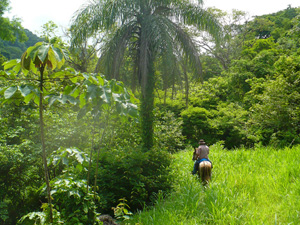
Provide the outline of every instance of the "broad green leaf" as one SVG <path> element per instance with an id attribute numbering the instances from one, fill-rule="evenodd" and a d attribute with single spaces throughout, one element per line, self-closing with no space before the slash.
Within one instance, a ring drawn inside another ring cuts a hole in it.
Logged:
<path id="1" fill-rule="evenodd" d="M 110 87 L 113 92 L 118 93 L 122 93 L 123 89 L 123 87 L 122 83 L 115 81 L 117 80 L 112 80 L 108 83 L 110 83 Z"/>
<path id="2" fill-rule="evenodd" d="M 62 61 L 64 59 L 64 55 L 61 49 L 56 47 L 52 47 L 52 50 L 56 60 L 58 62 Z"/>
<path id="3" fill-rule="evenodd" d="M 57 66 L 58 62 L 52 49 L 53 48 L 50 48 L 47 54 L 48 54 L 48 59 L 47 57 L 48 62 L 47 63 L 48 67 L 50 67 L 53 71 Z"/>
<path id="4" fill-rule="evenodd" d="M 5 99 L 9 99 L 10 98 L 15 94 L 18 89 L 18 87 L 14 86 L 13 87 L 9 87 L 9 88 L 5 90 L 4 95 Z"/>
<path id="5" fill-rule="evenodd" d="M 64 92 L 64 95 L 68 95 L 69 94 L 73 91 L 73 87 L 68 85 L 64 88 L 63 94 Z"/>
<path id="6" fill-rule="evenodd" d="M 138 116 L 138 109 L 136 105 L 131 103 L 127 103 L 128 114 L 132 117 L 135 118 L 139 117 Z"/>
<path id="7" fill-rule="evenodd" d="M 118 102 L 116 104 L 116 109 L 119 115 L 125 115 L 124 110 L 122 103 Z"/>
<path id="8" fill-rule="evenodd" d="M 50 49 L 50 44 L 44 43 L 43 44 L 39 46 L 37 52 L 37 56 L 43 64 L 44 62 L 45 64 L 46 59 L 48 55 L 48 53 Z"/>
<path id="9" fill-rule="evenodd" d="M 24 101 L 27 105 L 32 99 L 37 98 L 34 92 L 32 92 L 24 98 Z"/>
<path id="10" fill-rule="evenodd" d="M 102 100 L 107 103 L 110 104 L 111 102 L 112 93 L 111 95 L 111 89 L 108 87 L 103 86 L 102 88 L 103 92 L 103 94 L 101 96 Z"/>
<path id="11" fill-rule="evenodd" d="M 15 66 L 20 63 L 20 60 L 19 59 L 15 59 L 13 60 L 8 61 L 4 63 L 3 62 L 4 68 L 4 70 L 7 70 Z"/>
<path id="12" fill-rule="evenodd" d="M 74 83 L 76 83 L 78 79 L 77 77 L 71 77 L 70 80 Z"/>
<path id="13" fill-rule="evenodd" d="M 78 169 L 80 173 L 83 169 L 83 168 L 82 164 L 77 164 L 76 167 L 77 171 Z"/>
<path id="14" fill-rule="evenodd" d="M 32 86 L 26 85 L 22 85 L 18 87 L 23 97 L 24 96 L 25 97 L 31 93 L 34 88 Z"/>
<path id="15" fill-rule="evenodd" d="M 93 99 L 99 97 L 101 94 L 102 93 L 100 88 L 96 85 L 92 84 L 93 85 L 89 85 L 87 89 L 87 93 L 86 98 L 89 99 Z"/>
<path id="16" fill-rule="evenodd" d="M 40 101 L 39 103 L 40 98 L 39 95 L 36 95 L 33 100 L 34 100 L 35 104 L 37 104 L 39 107 Z"/>
<path id="17" fill-rule="evenodd" d="M 103 86 L 104 84 L 104 80 L 99 74 L 97 77 L 99 85 Z"/>
<path id="18" fill-rule="evenodd" d="M 68 95 L 61 95 L 59 99 L 58 98 L 59 102 L 60 102 L 64 104 L 67 104 L 65 103 L 69 102 L 73 104 L 76 102 L 74 98 L 72 96 Z"/>
<path id="19" fill-rule="evenodd" d="M 50 76 L 53 78 L 61 78 L 65 77 L 65 71 L 59 71 L 54 73 Z"/>
<path id="20" fill-rule="evenodd" d="M 21 64 L 20 63 L 16 65 L 13 69 L 13 71 L 16 73 L 14 74 L 18 74 L 21 69 Z"/>
<path id="21" fill-rule="evenodd" d="M 84 93 L 80 95 L 80 103 L 79 107 L 82 108 L 85 104 L 86 106 L 86 94 Z"/>
<path id="22" fill-rule="evenodd" d="M 43 62 L 38 58 L 40 57 L 35 57 L 33 61 L 33 63 L 35 66 L 36 67 L 40 68 Z"/>
<path id="23" fill-rule="evenodd" d="M 33 46 L 29 47 L 27 50 L 27 54 L 30 55 L 32 51 L 37 49 L 38 47 L 39 46 L 43 44 L 43 42 L 39 42 L 37 43 Z"/>
<path id="24" fill-rule="evenodd" d="M 59 96 L 55 95 L 49 95 L 48 98 L 48 102 L 49 106 L 52 106 L 53 103 L 59 99 Z"/>
<path id="25" fill-rule="evenodd" d="M 83 73 L 82 76 L 87 80 L 89 80 L 90 76 L 89 74 Z"/>
<path id="26" fill-rule="evenodd" d="M 52 165 L 56 166 L 57 165 L 60 163 L 61 159 L 61 157 L 59 156 L 53 156 L 52 163 Z"/>
<path id="27" fill-rule="evenodd" d="M 98 78 L 94 76 L 90 76 L 89 79 L 91 82 L 92 83 L 96 85 L 98 85 Z"/>
<path id="28" fill-rule="evenodd" d="M 38 52 L 39 46 L 42 44 L 42 42 L 40 42 L 41 44 L 39 45 L 38 44 L 38 43 L 34 46 L 28 48 L 26 52 L 27 52 L 27 57 L 30 57 L 32 61 L 34 61 L 36 57 Z"/>
<path id="29" fill-rule="evenodd" d="M 77 98 L 79 96 L 80 92 L 80 88 L 76 87 L 75 90 L 74 88 L 70 94 L 72 97 Z"/>
<path id="30" fill-rule="evenodd" d="M 82 152 L 77 152 L 75 155 L 75 157 L 78 163 L 79 162 L 81 165 L 83 163 L 84 159 L 84 158 L 81 153 Z"/>
<path id="31" fill-rule="evenodd" d="M 123 99 L 121 94 L 112 93 L 112 96 L 115 102 L 121 102 Z"/>
<path id="32" fill-rule="evenodd" d="M 6 71 L 0 71 L 0 78 L 5 78 L 3 77 L 7 78 L 8 77 L 8 73 L 7 75 Z"/>
<path id="33" fill-rule="evenodd" d="M 65 95 L 61 94 L 62 95 L 56 95 L 52 94 L 47 96 L 49 102 L 49 106 L 51 106 L 55 101 L 59 101 L 60 103 L 65 104 L 68 102 L 72 103 L 70 104 L 74 104 L 76 103 L 76 99 L 73 97 L 69 95 Z"/>
<path id="34" fill-rule="evenodd" d="M 27 56 L 27 52 L 24 52 L 21 58 L 21 64 L 22 68 L 27 69 L 25 70 L 30 70 L 31 64 L 31 58 L 28 54 Z"/>
<path id="35" fill-rule="evenodd" d="M 68 166 L 69 162 L 68 158 L 64 158 L 66 157 L 62 158 L 62 162 L 63 164 Z"/>

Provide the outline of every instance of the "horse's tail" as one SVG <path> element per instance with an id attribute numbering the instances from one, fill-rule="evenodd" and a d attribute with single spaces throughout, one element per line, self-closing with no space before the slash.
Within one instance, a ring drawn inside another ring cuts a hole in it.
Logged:
<path id="1" fill-rule="evenodd" d="M 199 164 L 199 174 L 203 183 L 206 184 L 211 180 L 211 174 L 212 166 L 211 162 L 207 161 L 204 161 Z"/>

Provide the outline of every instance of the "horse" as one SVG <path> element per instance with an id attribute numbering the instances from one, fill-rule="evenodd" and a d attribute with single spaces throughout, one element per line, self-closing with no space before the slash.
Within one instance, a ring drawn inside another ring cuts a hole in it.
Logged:
<path id="1" fill-rule="evenodd" d="M 208 184 L 211 180 L 212 165 L 210 161 L 203 161 L 199 163 L 198 172 L 198 177 L 201 178 L 202 183 L 204 186 Z M 197 156 L 198 156 L 196 152 L 196 147 L 193 154 L 193 160 L 197 160 Z"/>

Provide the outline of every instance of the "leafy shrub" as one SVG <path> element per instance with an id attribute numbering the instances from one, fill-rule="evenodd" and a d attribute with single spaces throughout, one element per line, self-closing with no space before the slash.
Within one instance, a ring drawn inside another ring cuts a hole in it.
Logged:
<path id="1" fill-rule="evenodd" d="M 173 112 L 168 111 L 164 113 L 156 113 L 155 127 L 154 131 L 155 143 L 158 149 L 165 149 L 169 152 L 174 152 L 180 150 L 184 148 L 184 142 L 185 138 L 182 134 L 182 126 L 183 122 L 181 118 L 176 118 Z"/>
<path id="2" fill-rule="evenodd" d="M 164 150 L 156 149 L 155 148 L 145 153 L 140 147 L 136 148 L 123 148 L 116 146 L 115 149 L 102 149 L 100 155 L 99 161 L 100 163 L 98 173 L 99 178 L 97 183 L 98 191 L 101 201 L 100 212 L 105 213 L 114 214 L 111 210 L 111 206 L 116 206 L 119 199 L 124 198 L 128 199 L 128 204 L 132 210 L 141 209 L 146 204 L 151 202 L 151 196 L 160 190 L 167 190 L 170 188 L 171 180 L 169 173 L 168 167 L 171 161 L 171 155 Z"/>
<path id="3" fill-rule="evenodd" d="M 183 135 L 187 137 L 188 141 L 191 145 L 195 146 L 197 145 L 200 138 L 204 139 L 209 143 L 211 143 L 215 132 L 211 126 L 210 127 L 209 118 L 210 112 L 207 110 L 203 108 L 197 107 L 189 107 L 189 108 L 181 112 L 181 114 L 183 122 Z"/>
<path id="4" fill-rule="evenodd" d="M 70 176 L 70 174 L 74 177 L 81 179 L 85 177 L 86 177 L 86 172 L 88 167 L 89 161 L 87 154 L 76 148 L 62 148 L 58 150 L 53 152 L 49 160 L 49 167 L 54 176 L 66 177 Z"/>
<path id="5" fill-rule="evenodd" d="M 82 179 L 86 173 L 89 160 L 87 154 L 75 148 L 68 148 L 64 149 L 62 148 L 52 153 L 49 159 L 49 167 L 54 175 L 57 175 L 50 183 L 52 188 L 51 193 L 53 208 L 54 209 L 53 214 L 54 224 L 64 224 L 68 225 L 79 224 L 95 224 L 98 214 L 96 210 L 97 209 L 96 204 L 98 204 L 100 199 L 96 192 L 95 194 L 88 185 L 86 180 Z M 49 224 L 49 210 L 48 204 L 42 204 L 43 212 L 31 212 L 21 218 L 20 223 L 23 224 Z M 41 196 L 44 200 L 46 193 L 46 188 L 44 183 L 41 189 Z"/>
<path id="6" fill-rule="evenodd" d="M 47 225 L 51 224 L 49 221 L 48 204 L 46 203 L 42 205 L 43 211 L 41 212 L 31 212 L 26 215 L 25 215 L 19 220 L 17 224 L 20 225 L 37 225 L 35 224 L 43 225 Z M 56 211 L 58 210 L 53 209 L 53 224 L 64 224 L 64 221 L 61 220 L 60 215 L 60 213 Z"/>
<path id="7" fill-rule="evenodd" d="M 176 95 L 176 99 L 174 99 L 166 98 L 166 101 L 164 103 L 160 101 L 159 102 L 157 98 L 156 101 L 156 106 L 159 110 L 160 111 L 170 111 L 175 113 L 175 115 L 179 116 L 182 110 L 183 110 L 186 108 L 184 96 L 180 93 L 179 92 L 177 97 Z"/>
<path id="8" fill-rule="evenodd" d="M 52 188 L 51 192 L 53 199 L 53 203 L 58 212 L 60 212 L 61 216 L 64 220 L 64 224 L 68 225 L 79 224 L 92 224 L 98 214 L 96 211 L 96 203 L 100 200 L 98 196 L 92 193 L 87 191 L 87 185 L 86 180 L 74 180 L 71 176 L 70 178 L 60 179 L 61 178 L 55 179 L 52 183 Z"/>
<path id="9" fill-rule="evenodd" d="M 242 108 L 239 104 L 231 103 L 224 103 L 218 105 L 217 109 L 215 112 L 213 117 L 210 122 L 212 127 L 214 127 L 217 131 L 217 139 L 224 141 L 225 148 L 231 149 L 237 147 L 241 145 L 251 145 L 249 134 L 247 134 L 244 128 L 247 120 L 248 112 Z"/>

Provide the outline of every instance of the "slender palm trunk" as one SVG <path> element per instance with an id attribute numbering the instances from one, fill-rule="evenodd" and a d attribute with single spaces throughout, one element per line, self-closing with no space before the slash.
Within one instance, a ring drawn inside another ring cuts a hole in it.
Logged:
<path id="1" fill-rule="evenodd" d="M 42 151 L 43 165 L 44 167 L 45 179 L 47 191 L 48 201 L 50 211 L 49 213 L 50 221 L 52 224 L 53 220 L 52 203 L 51 198 L 51 190 L 50 186 L 49 175 L 48 171 L 46 154 L 45 143 L 44 127 L 43 116 L 43 88 L 44 80 L 43 75 L 45 66 L 42 66 L 40 69 L 40 73 L 41 77 L 40 82 L 40 93 L 39 106 L 40 126 L 41 135 Z"/>
<path id="2" fill-rule="evenodd" d="M 188 107 L 189 101 L 189 82 L 187 72 L 186 63 L 183 63 L 183 71 L 185 83 L 185 95 L 186 103 L 186 107 Z"/>
<path id="3" fill-rule="evenodd" d="M 154 117 L 153 111 L 154 107 L 154 89 L 155 85 L 154 68 L 154 64 L 150 57 L 148 64 L 147 82 L 145 86 L 143 88 L 145 89 L 142 95 L 141 102 L 141 122 L 142 128 L 143 146 L 146 150 L 150 150 L 153 146 L 153 135 L 154 131 L 153 127 Z"/>
<path id="4" fill-rule="evenodd" d="M 131 89 L 134 94 L 135 94 L 137 86 L 137 82 L 138 78 L 137 73 L 137 69 L 136 60 L 134 63 L 133 70 L 133 74 L 131 82 Z"/>

